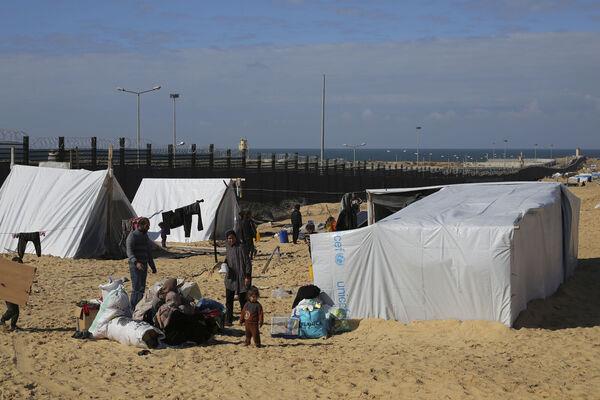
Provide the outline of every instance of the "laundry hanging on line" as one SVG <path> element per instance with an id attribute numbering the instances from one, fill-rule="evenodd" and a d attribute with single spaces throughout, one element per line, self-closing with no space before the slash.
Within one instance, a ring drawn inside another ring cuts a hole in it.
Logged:
<path id="1" fill-rule="evenodd" d="M 197 200 L 197 201 L 188 205 L 176 209 L 172 211 L 163 212 L 162 214 L 163 222 L 166 228 L 171 229 L 177 228 L 183 226 L 185 233 L 185 237 L 189 238 L 191 234 L 192 216 L 194 215 L 198 215 L 198 220 L 197 227 L 198 231 L 202 231 L 204 229 L 201 215 L 200 203 L 204 200 Z"/>

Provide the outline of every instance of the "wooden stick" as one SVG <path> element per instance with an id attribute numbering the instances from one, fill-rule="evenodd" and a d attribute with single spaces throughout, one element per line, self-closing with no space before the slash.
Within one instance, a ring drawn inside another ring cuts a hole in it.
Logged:
<path id="1" fill-rule="evenodd" d="M 272 259 L 276 252 L 278 252 L 280 258 L 280 246 L 277 246 L 273 251 L 269 257 L 266 263 L 261 272 L 261 274 L 264 274 L 267 270 Z"/>

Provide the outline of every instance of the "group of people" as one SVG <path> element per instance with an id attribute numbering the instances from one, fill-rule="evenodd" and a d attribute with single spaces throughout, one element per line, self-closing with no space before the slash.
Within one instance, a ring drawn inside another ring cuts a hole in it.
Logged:
<path id="1" fill-rule="evenodd" d="M 241 312 L 240 322 L 246 326 L 246 345 L 253 338 L 255 345 L 260 348 L 259 328 L 263 323 L 263 314 L 262 307 L 258 301 L 259 295 L 258 289 L 252 285 L 252 264 L 251 259 L 255 253 L 254 239 L 256 235 L 256 226 L 252 220 L 249 212 L 242 212 L 239 228 L 243 241 L 238 240 L 238 235 L 235 230 L 231 230 L 226 233 L 227 245 L 225 264 L 227 265 L 227 272 L 224 279 L 226 305 L 225 326 L 232 326 L 234 298 L 237 294 Z M 130 300 L 132 309 L 135 309 L 145 292 L 148 269 L 156 274 L 156 267 L 152 254 L 152 242 L 147 235 L 150 223 L 146 217 L 139 220 L 137 229 L 131 232 L 127 238 L 126 246 L 132 285 Z M 157 304 L 152 307 L 152 320 L 158 323 L 159 327 L 169 320 L 174 309 L 181 309 L 185 306 L 176 295 L 167 296 L 173 282 L 167 282 L 157 298 Z"/>

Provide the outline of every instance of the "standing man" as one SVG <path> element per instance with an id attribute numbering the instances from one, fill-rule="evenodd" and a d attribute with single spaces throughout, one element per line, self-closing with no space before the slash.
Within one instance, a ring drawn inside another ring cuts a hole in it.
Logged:
<path id="1" fill-rule="evenodd" d="M 150 223 L 148 218 L 140 218 L 137 229 L 131 232 L 128 236 L 126 242 L 126 248 L 132 284 L 132 291 L 130 300 L 132 311 L 134 310 L 136 305 L 143 297 L 145 291 L 148 265 L 151 269 L 153 274 L 157 272 L 151 251 L 153 245 L 147 235 L 149 229 Z"/>
<path id="2" fill-rule="evenodd" d="M 252 219 L 251 211 L 246 211 L 242 219 L 241 233 L 242 237 L 241 239 L 242 245 L 246 251 L 251 261 L 255 250 L 254 245 L 254 241 L 256 237 L 256 229 Z"/>
<path id="3" fill-rule="evenodd" d="M 295 204 L 294 209 L 291 214 L 291 220 L 293 231 L 293 243 L 296 244 L 299 236 L 300 228 L 302 225 L 302 216 L 300 212 L 300 204 Z"/>
<path id="4" fill-rule="evenodd" d="M 225 277 L 226 301 L 226 312 L 225 325 L 231 326 L 233 319 L 233 306 L 235 294 L 238 294 L 240 309 L 243 309 L 246 302 L 246 294 L 251 284 L 252 270 L 251 262 L 245 249 L 238 242 L 236 233 L 231 229 L 226 235 L 227 240 L 226 255 L 227 273 Z"/>

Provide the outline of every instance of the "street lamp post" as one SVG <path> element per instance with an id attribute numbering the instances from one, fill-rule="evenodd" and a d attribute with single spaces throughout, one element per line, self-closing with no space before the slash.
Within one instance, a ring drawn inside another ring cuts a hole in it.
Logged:
<path id="1" fill-rule="evenodd" d="M 362 147 L 366 145 L 366 142 L 363 142 L 359 144 L 343 144 L 344 147 L 347 147 L 352 149 L 353 151 L 353 168 L 355 168 L 356 162 L 356 149 L 360 147 Z"/>
<path id="2" fill-rule="evenodd" d="M 134 91 L 128 90 L 122 87 L 117 87 L 116 90 L 137 95 L 137 161 L 138 167 L 140 164 L 140 146 L 141 138 L 140 115 L 140 98 L 141 94 L 142 94 L 158 90 L 162 87 L 158 85 L 150 89 L 138 92 Z"/>
<path id="3" fill-rule="evenodd" d="M 417 143 L 416 150 L 416 157 L 417 167 L 418 169 L 419 163 L 419 133 L 422 128 L 421 126 L 417 126 L 416 129 L 416 138 L 417 140 L 416 145 Z"/>
<path id="4" fill-rule="evenodd" d="M 553 144 L 550 144 L 550 159 L 553 159 Z"/>
<path id="5" fill-rule="evenodd" d="M 171 93 L 169 98 L 173 99 L 173 160 L 175 163 L 176 145 L 176 100 L 181 96 L 177 93 Z"/>
<path id="6" fill-rule="evenodd" d="M 537 148 L 538 144 L 536 142 L 534 145 L 534 160 L 537 161 Z"/>

